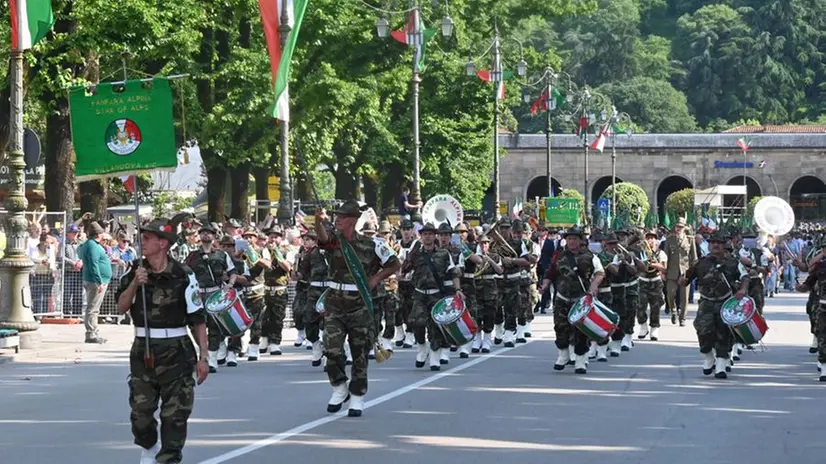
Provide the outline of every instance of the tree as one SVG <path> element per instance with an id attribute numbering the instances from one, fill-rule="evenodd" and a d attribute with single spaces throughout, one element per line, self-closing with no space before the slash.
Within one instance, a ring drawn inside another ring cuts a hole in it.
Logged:
<path id="1" fill-rule="evenodd" d="M 697 128 L 694 118 L 689 111 L 685 95 L 676 89 L 668 82 L 647 77 L 637 77 L 628 81 L 622 82 L 610 83 L 600 87 L 600 91 L 610 98 L 619 111 L 623 111 L 629 114 L 635 126 L 648 133 L 673 133 L 694 132 Z"/>
<path id="2" fill-rule="evenodd" d="M 644 190 L 635 184 L 624 182 L 616 184 L 616 213 L 617 217 L 626 217 L 630 223 L 637 225 L 642 224 L 650 208 L 648 197 Z M 614 186 L 609 186 L 601 195 L 600 199 L 612 199 Z"/>
<path id="3" fill-rule="evenodd" d="M 665 207 L 667 213 L 674 217 L 686 217 L 690 211 L 693 211 L 695 198 L 695 190 L 691 188 L 687 188 L 672 193 L 666 198 Z"/>

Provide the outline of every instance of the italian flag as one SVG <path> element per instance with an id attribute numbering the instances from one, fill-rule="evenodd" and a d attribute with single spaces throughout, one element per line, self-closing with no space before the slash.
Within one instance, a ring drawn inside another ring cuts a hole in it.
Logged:
<path id="1" fill-rule="evenodd" d="M 738 147 L 740 147 L 744 152 L 748 150 L 750 146 L 751 141 L 749 139 L 745 138 L 739 138 L 737 142 Z"/>
<path id="2" fill-rule="evenodd" d="M 134 194 L 136 187 L 136 179 L 134 175 L 130 176 L 121 176 L 120 178 L 125 188 L 130 194 Z"/>
<path id="3" fill-rule="evenodd" d="M 267 41 L 267 46 L 270 57 L 275 93 L 273 104 L 268 111 L 271 116 L 282 121 L 289 121 L 289 99 L 288 86 L 291 60 L 298 37 L 302 20 L 309 0 L 259 0 L 263 27 Z M 281 41 L 281 34 L 279 29 L 282 13 L 284 8 L 291 30 L 283 47 Z"/>
<path id="4" fill-rule="evenodd" d="M 391 31 L 391 37 L 400 43 L 415 47 L 415 61 L 420 72 L 424 72 L 425 68 L 424 60 L 427 42 L 437 33 L 437 29 L 433 28 L 429 29 L 424 29 L 422 25 L 418 10 L 414 10 L 410 12 L 408 23 L 403 29 L 395 31 Z M 418 29 L 421 33 L 420 35 L 415 33 Z"/>
<path id="5" fill-rule="evenodd" d="M 601 128 L 599 133 L 597 137 L 594 141 L 590 146 L 590 148 L 598 151 L 603 152 L 606 140 L 609 134 L 608 132 L 607 125 Z"/>
<path id="6" fill-rule="evenodd" d="M 538 99 L 534 102 L 530 110 L 532 115 L 536 115 L 539 110 L 548 111 L 547 97 L 548 93 L 546 88 L 541 94 Z M 566 102 L 565 99 L 565 95 L 556 88 L 552 88 L 552 97 L 556 104 L 556 108 L 561 109 Z"/>
<path id="7" fill-rule="evenodd" d="M 505 100 L 505 94 L 504 81 L 513 77 L 513 73 L 509 71 L 502 71 L 502 80 L 497 83 L 497 100 Z M 492 82 L 491 74 L 489 70 L 477 70 L 477 76 L 482 80 L 486 82 Z"/>
<path id="8" fill-rule="evenodd" d="M 54 23 L 54 18 L 52 10 L 51 0 L 9 0 L 11 23 L 12 40 L 11 49 L 17 51 L 23 51 L 31 48 L 42 39 L 44 38 L 51 29 Z"/>

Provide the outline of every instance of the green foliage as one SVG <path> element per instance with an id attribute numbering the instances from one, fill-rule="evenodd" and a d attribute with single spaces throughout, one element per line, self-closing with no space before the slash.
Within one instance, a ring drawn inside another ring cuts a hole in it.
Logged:
<path id="1" fill-rule="evenodd" d="M 646 77 L 637 77 L 628 81 L 611 83 L 603 86 L 598 89 L 611 99 L 616 107 L 630 114 L 635 125 L 645 132 L 652 133 L 673 133 L 692 132 L 696 130 L 696 123 L 689 111 L 685 95 L 675 89 L 669 82 Z"/>
<path id="2" fill-rule="evenodd" d="M 674 217 L 686 217 L 690 211 L 694 209 L 695 190 L 691 188 L 687 188 L 672 193 L 666 198 L 665 207 L 667 212 Z"/>
<path id="3" fill-rule="evenodd" d="M 633 183 L 621 182 L 616 185 L 616 205 L 617 217 L 623 217 L 632 224 L 637 225 L 642 225 L 650 207 L 647 195 L 643 189 Z M 609 186 L 603 193 L 600 199 L 612 199 L 613 195 L 613 186 Z"/>
<path id="4" fill-rule="evenodd" d="M 747 205 L 746 217 L 754 219 L 753 218 L 755 205 L 764 197 L 760 196 L 755 196 L 751 198 L 750 198 Z"/>
<path id="5" fill-rule="evenodd" d="M 152 213 L 154 217 L 165 217 L 167 218 L 187 208 L 191 207 L 194 199 L 192 196 L 184 197 L 174 192 L 158 192 L 152 196 Z"/>

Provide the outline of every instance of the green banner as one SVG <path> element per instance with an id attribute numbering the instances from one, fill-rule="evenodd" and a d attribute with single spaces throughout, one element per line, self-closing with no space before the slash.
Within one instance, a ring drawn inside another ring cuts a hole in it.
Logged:
<path id="1" fill-rule="evenodd" d="M 76 172 L 78 182 L 109 176 L 128 175 L 144 171 L 163 169 L 174 170 L 177 165 L 177 159 L 172 111 L 172 96 L 169 80 L 157 77 L 151 81 L 128 81 L 124 84 L 102 83 L 90 88 L 85 86 L 69 88 L 70 113 L 73 145 L 76 153 Z"/>
<path id="2" fill-rule="evenodd" d="M 579 213 L 582 205 L 578 199 L 562 198 L 546 198 L 545 213 L 546 222 L 549 226 L 560 227 L 571 227 L 579 223 Z"/>

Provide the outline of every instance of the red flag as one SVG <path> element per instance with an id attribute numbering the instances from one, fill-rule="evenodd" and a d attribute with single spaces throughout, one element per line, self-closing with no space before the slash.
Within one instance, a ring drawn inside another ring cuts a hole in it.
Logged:
<path id="1" fill-rule="evenodd" d="M 547 108 L 547 96 L 548 94 L 546 89 L 533 104 L 530 111 L 532 115 L 536 115 L 540 109 L 546 112 Z"/>
<path id="2" fill-rule="evenodd" d="M 577 135 L 581 135 L 583 130 L 587 130 L 587 129 L 589 125 L 589 118 L 584 116 L 579 119 L 578 124 L 578 128 L 577 126 L 576 133 Z"/>
<path id="3" fill-rule="evenodd" d="M 134 175 L 132 176 L 124 176 L 119 179 L 121 179 L 123 184 L 126 189 L 130 194 L 134 194 L 134 193 L 136 189 L 136 179 Z"/>

